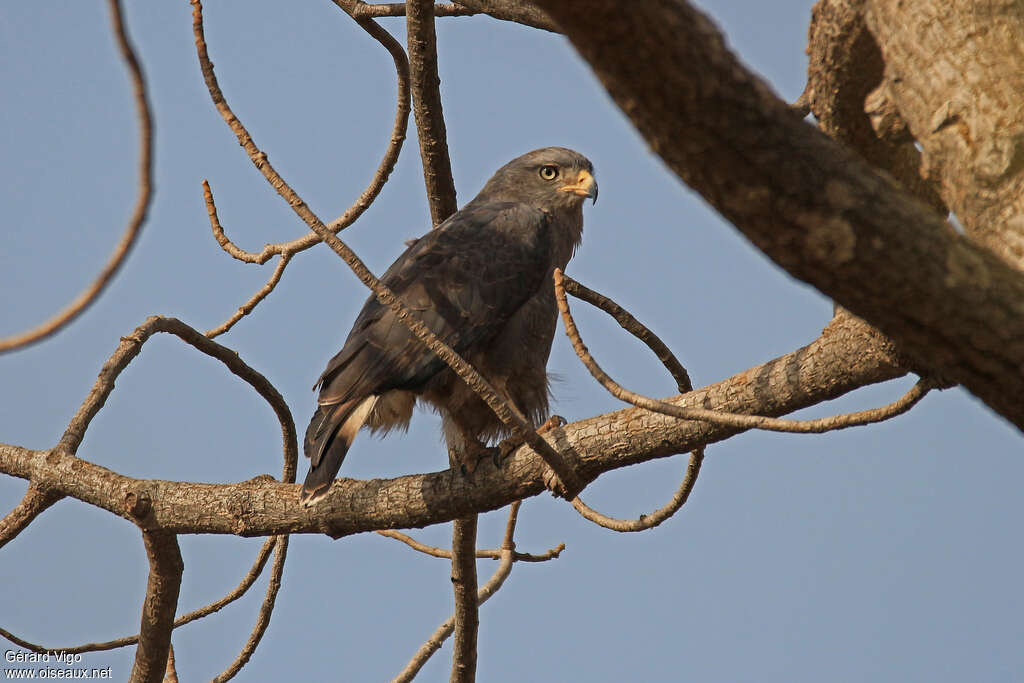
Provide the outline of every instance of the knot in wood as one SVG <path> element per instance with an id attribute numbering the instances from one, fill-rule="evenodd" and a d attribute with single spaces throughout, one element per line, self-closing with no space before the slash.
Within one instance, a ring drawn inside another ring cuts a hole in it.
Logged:
<path id="1" fill-rule="evenodd" d="M 148 516 L 152 509 L 152 500 L 150 494 L 143 489 L 138 491 L 129 491 L 125 497 L 125 505 L 130 515 L 137 520 L 141 520 Z"/>

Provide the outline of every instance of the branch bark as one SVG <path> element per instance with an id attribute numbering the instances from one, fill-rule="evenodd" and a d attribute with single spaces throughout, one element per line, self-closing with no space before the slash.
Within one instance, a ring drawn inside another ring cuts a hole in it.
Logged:
<path id="1" fill-rule="evenodd" d="M 479 626 L 479 614 L 477 598 L 476 547 L 477 525 L 478 518 L 475 513 L 453 521 L 453 530 L 451 575 L 454 597 L 454 642 L 450 683 L 471 683 L 475 680 L 477 657 L 477 638 Z"/>
<path id="2" fill-rule="evenodd" d="M 724 38 L 706 17 L 681 0 L 661 0 L 625 6 L 616 0 L 595 0 L 584 5 L 542 0 L 536 2 L 550 13 L 654 151 L 680 176 L 770 257 L 794 276 L 811 284 L 897 341 L 918 363 L 960 383 L 1019 428 L 1024 425 L 1024 275 L 987 250 L 953 231 L 942 217 L 877 174 L 866 162 L 801 120 L 726 49 Z"/>
<path id="3" fill-rule="evenodd" d="M 410 78 L 413 96 L 413 107 L 423 167 L 427 196 L 430 207 L 433 225 L 438 225 L 458 210 L 456 192 L 453 181 L 447 143 L 447 137 L 439 86 L 433 0 L 408 0 L 406 4 L 407 42 L 410 65 Z"/>
<path id="4" fill-rule="evenodd" d="M 1024 4 L 1013 2 L 977 2 L 973 0 L 931 0 L 906 3 L 891 0 L 866 1 L 866 21 L 879 46 L 885 62 L 884 90 L 922 149 L 927 174 L 939 181 L 942 196 L 970 235 L 1018 269 L 1024 269 Z"/>
<path id="5" fill-rule="evenodd" d="M 212 484 L 132 479 L 59 450 L 37 451 L 0 443 L 0 470 L 113 512 L 148 529 L 160 529 L 176 533 L 208 533 L 253 536 L 293 533 L 324 533 L 334 537 L 381 529 L 421 527 L 496 508 L 544 492 L 547 467 L 531 448 L 523 446 L 505 460 L 500 470 L 485 462 L 468 478 L 452 470 L 381 480 L 360 481 L 340 479 L 314 512 L 296 506 L 297 485 L 278 483 L 267 475 L 237 484 Z M 905 375 L 905 360 L 891 342 L 858 319 L 844 314 L 833 320 L 818 339 L 801 349 L 712 385 L 667 400 L 676 405 L 776 417 L 827 400 L 860 387 Z M 587 483 L 606 471 L 684 452 L 730 437 L 744 429 L 673 418 L 634 408 L 586 419 L 547 433 L 557 449 L 574 463 L 574 475 Z M 130 498 L 148 500 L 146 517 L 138 521 L 124 501 Z"/>
<path id="6" fill-rule="evenodd" d="M 181 556 L 176 535 L 160 531 L 143 531 L 143 538 L 150 567 L 146 596 L 142 613 L 139 642 L 130 679 L 131 683 L 161 683 L 166 671 L 174 619 L 184 565 Z"/>

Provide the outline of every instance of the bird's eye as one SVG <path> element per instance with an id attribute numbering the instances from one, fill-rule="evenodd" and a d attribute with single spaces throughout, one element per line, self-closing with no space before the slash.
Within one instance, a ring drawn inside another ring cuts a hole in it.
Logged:
<path id="1" fill-rule="evenodd" d="M 559 172 L 557 167 L 553 165 L 545 165 L 540 168 L 539 173 L 540 177 L 545 180 L 553 180 L 558 177 Z"/>

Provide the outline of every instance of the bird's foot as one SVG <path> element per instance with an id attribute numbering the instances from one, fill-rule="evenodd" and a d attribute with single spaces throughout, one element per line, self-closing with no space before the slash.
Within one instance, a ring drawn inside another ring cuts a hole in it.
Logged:
<path id="1" fill-rule="evenodd" d="M 487 447 L 482 444 L 475 444 L 464 450 L 449 449 L 449 456 L 452 467 L 457 467 L 463 476 L 472 475 L 483 460 L 490 459 L 496 467 L 500 467 L 500 447 Z"/>

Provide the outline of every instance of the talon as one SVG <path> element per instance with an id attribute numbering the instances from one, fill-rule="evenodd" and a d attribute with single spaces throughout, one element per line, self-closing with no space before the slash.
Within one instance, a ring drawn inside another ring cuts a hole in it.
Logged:
<path id="1" fill-rule="evenodd" d="M 568 422 L 565 418 L 559 415 L 552 415 L 536 430 L 538 434 L 543 434 L 554 429 L 564 427 Z"/>

